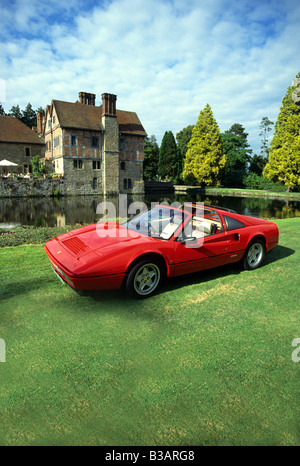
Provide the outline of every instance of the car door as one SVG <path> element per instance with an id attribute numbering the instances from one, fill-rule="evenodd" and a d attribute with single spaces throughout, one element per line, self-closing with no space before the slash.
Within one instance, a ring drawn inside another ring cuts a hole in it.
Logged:
<path id="1" fill-rule="evenodd" d="M 223 219 L 227 233 L 227 237 L 229 241 L 229 255 L 228 262 L 236 262 L 242 258 L 245 251 L 247 236 L 246 228 L 244 224 L 240 221 L 227 215 L 223 214 Z"/>
<path id="2" fill-rule="evenodd" d="M 172 275 L 175 276 L 190 273 L 215 267 L 223 265 L 227 263 L 229 259 L 229 240 L 225 231 L 207 236 L 203 238 L 198 238 L 195 243 L 189 242 L 183 243 L 178 239 L 176 245 L 175 256 L 173 262 L 173 271 Z"/>

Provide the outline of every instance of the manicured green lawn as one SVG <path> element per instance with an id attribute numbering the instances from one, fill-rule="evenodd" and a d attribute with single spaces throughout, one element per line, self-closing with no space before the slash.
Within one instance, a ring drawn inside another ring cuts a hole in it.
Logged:
<path id="1" fill-rule="evenodd" d="M 0 445 L 186 445 L 300 445 L 299 414 L 299 386 L 300 364 L 292 361 L 292 340 L 300 337 L 300 219 L 277 220 L 280 232 L 280 244 L 267 258 L 264 266 L 255 271 L 248 272 L 232 266 L 169 281 L 158 295 L 143 301 L 132 301 L 121 291 L 95 293 L 90 296 L 80 297 L 56 278 L 41 245 L 0 248 L 0 337 L 6 344 L 6 362 L 0 362 Z"/>

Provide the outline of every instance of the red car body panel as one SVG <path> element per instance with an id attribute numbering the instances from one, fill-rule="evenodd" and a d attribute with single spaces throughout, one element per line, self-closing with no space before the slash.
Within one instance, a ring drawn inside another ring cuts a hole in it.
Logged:
<path id="1" fill-rule="evenodd" d="M 211 209 L 218 214 L 223 228 L 218 233 L 206 236 L 197 244 L 190 247 L 178 240 L 182 234 L 182 228 L 191 221 L 192 214 L 188 213 L 182 224 L 170 239 L 166 240 L 149 236 L 130 230 L 117 223 L 99 223 L 77 229 L 48 241 L 45 245 L 45 250 L 55 271 L 64 281 L 77 290 L 117 289 L 121 287 L 127 272 L 135 261 L 147 255 L 158 257 L 164 261 L 167 276 L 172 277 L 216 267 L 241 260 L 245 253 L 247 247 L 254 238 L 261 237 L 265 244 L 266 251 L 271 250 L 278 242 L 279 234 L 277 225 L 269 221 L 250 217 L 216 208 Z M 242 223 L 244 227 L 230 230 L 226 226 L 226 220 L 225 216 Z"/>

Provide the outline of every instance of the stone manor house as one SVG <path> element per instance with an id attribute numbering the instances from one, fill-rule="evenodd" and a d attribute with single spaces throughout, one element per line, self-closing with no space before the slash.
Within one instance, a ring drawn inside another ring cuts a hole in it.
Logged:
<path id="1" fill-rule="evenodd" d="M 37 133 L 45 139 L 45 160 L 49 171 L 63 176 L 71 191 L 90 194 L 95 193 L 140 193 L 144 192 L 143 173 L 144 139 L 147 135 L 136 113 L 116 109 L 116 95 L 106 93 L 102 94 L 102 103 L 99 107 L 95 105 L 96 95 L 85 92 L 79 92 L 79 100 L 74 103 L 57 100 L 52 100 L 51 105 L 48 105 L 44 113 L 37 113 Z"/>

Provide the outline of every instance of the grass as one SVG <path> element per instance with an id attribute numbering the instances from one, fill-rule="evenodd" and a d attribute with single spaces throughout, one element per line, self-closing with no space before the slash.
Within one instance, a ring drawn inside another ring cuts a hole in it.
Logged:
<path id="1" fill-rule="evenodd" d="M 238 267 L 232 266 L 179 278 L 167 282 L 160 293 L 142 302 L 130 300 L 122 291 L 100 292 L 82 298 L 55 278 L 41 244 L 2 248 L 0 252 L 0 336 L 6 343 L 6 362 L 0 362 L 0 413 L 0 445 L 151 445 L 155 446 L 232 445 L 299 445 L 299 383 L 300 363 L 292 362 L 292 340 L 300 337 L 299 314 L 300 219 L 276 220 L 280 230 L 280 244 L 266 259 L 265 265 L 256 271 L 241 271 Z"/>
<path id="2" fill-rule="evenodd" d="M 263 196 L 274 197 L 272 196 L 278 197 L 293 198 L 300 199 L 300 192 L 291 192 L 279 190 L 264 190 L 245 188 L 207 188 L 206 186 L 205 191 L 207 194 L 212 193 L 217 193 L 221 194 L 242 196 L 243 195 L 247 195 L 251 197 L 256 195 L 259 197 L 265 197 Z"/>
<path id="3" fill-rule="evenodd" d="M 0 231 L 0 248 L 10 246 L 16 246 L 24 244 L 39 244 L 44 243 L 49 240 L 53 238 L 62 234 L 80 227 L 85 225 L 77 224 L 75 225 L 67 225 L 63 227 L 37 227 L 25 225 L 16 228 L 9 231 Z"/>
<path id="4" fill-rule="evenodd" d="M 201 190 L 208 195 L 223 195 L 243 197 L 258 197 L 262 198 L 265 197 L 280 198 L 289 200 L 300 200 L 300 192 L 291 192 L 279 190 L 264 190 L 245 188 L 236 188 L 208 187 L 202 188 L 199 186 L 191 186 L 177 185 L 175 187 L 175 191 L 190 192 Z"/>

